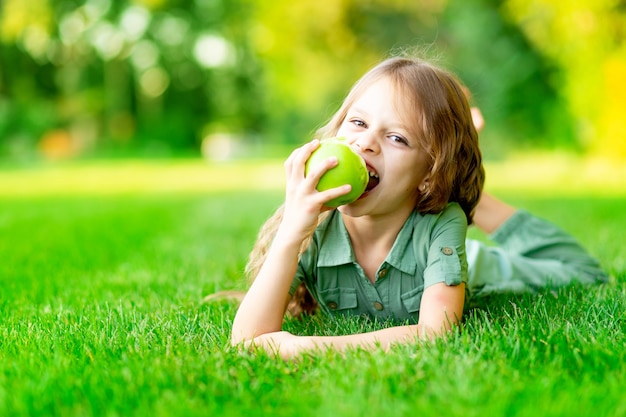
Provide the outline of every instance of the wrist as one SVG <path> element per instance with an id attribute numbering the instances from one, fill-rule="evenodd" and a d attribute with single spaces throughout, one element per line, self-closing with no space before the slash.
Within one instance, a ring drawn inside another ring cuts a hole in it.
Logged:
<path id="1" fill-rule="evenodd" d="M 274 237 L 273 244 L 274 246 L 276 244 L 284 246 L 294 246 L 299 248 L 312 234 L 315 229 L 314 226 L 310 231 L 306 230 L 302 230 L 302 231 L 285 224 L 281 224 L 278 229 Z"/>

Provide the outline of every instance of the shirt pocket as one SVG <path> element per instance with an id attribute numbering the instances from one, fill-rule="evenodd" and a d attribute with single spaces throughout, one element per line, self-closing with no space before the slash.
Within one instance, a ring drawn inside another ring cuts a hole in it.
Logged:
<path id="1" fill-rule="evenodd" d="M 401 294 L 401 299 L 405 309 L 410 313 L 415 313 L 419 311 L 424 288 L 423 285 L 409 291 L 405 293 Z"/>
<path id="2" fill-rule="evenodd" d="M 333 288 L 321 291 L 320 292 L 320 299 L 325 307 L 332 312 L 342 310 L 353 309 L 357 307 L 357 294 L 355 288 Z"/>

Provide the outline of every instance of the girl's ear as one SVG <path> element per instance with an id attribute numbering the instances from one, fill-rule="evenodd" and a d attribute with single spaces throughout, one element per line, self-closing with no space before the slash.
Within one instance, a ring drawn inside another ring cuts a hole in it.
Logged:
<path id="1" fill-rule="evenodd" d="M 425 193 L 428 189 L 430 185 L 429 181 L 429 177 L 428 176 L 424 178 L 422 182 L 419 186 L 419 190 L 421 193 Z"/>

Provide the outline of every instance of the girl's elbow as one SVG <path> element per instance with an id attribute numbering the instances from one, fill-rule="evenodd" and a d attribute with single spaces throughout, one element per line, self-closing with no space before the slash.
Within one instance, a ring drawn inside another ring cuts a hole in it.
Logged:
<path id="1" fill-rule="evenodd" d="M 231 333 L 230 341 L 231 347 L 236 347 L 240 346 L 244 341 L 245 343 L 245 339 L 233 333 Z"/>
<path id="2" fill-rule="evenodd" d="M 239 345 L 245 342 L 250 337 L 245 337 L 249 331 L 245 331 L 247 326 L 242 326 L 242 323 L 236 316 L 231 329 L 230 340 L 230 344 L 234 347 Z"/>
<path id="3" fill-rule="evenodd" d="M 230 343 L 232 347 L 236 347 L 245 344 L 254 338 L 254 335 L 249 333 L 235 325 L 231 330 Z"/>
<path id="4" fill-rule="evenodd" d="M 268 332 L 262 329 L 251 327 L 244 326 L 243 328 L 236 325 L 234 325 L 231 331 L 230 341 L 231 347 L 248 347 L 254 342 L 256 338 L 262 336 Z"/>

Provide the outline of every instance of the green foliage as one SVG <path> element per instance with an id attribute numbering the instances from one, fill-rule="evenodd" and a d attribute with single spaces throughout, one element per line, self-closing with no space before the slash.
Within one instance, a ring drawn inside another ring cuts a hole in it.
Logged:
<path id="1" fill-rule="evenodd" d="M 505 12 L 538 50 L 562 69 L 559 90 L 571 113 L 577 122 L 576 131 L 578 139 L 595 153 L 619 159 L 626 157 L 626 146 L 623 139 L 626 134 L 626 122 L 622 116 L 626 110 L 624 79 L 626 78 L 626 43 L 624 35 L 626 28 L 626 12 L 622 3 L 609 0 L 556 1 L 552 0 L 535 0 L 531 1 L 507 0 L 504 5 Z"/>
<path id="2" fill-rule="evenodd" d="M 445 59 L 472 91 L 474 104 L 481 108 L 487 121 L 483 146 L 485 153 L 502 153 L 502 146 L 514 144 L 517 149 L 527 147 L 540 148 L 580 148 L 572 128 L 574 123 L 559 92 L 560 69 L 550 60 L 543 56 L 523 35 L 518 27 L 503 17 L 498 3 L 491 0 L 476 0 L 468 2 L 451 2 L 442 15 L 441 41 L 445 46 Z"/>
<path id="3" fill-rule="evenodd" d="M 40 191 L 21 196 L 9 187 L 0 191 L 0 254 L 0 416 L 103 416 L 255 415 L 294 416 L 388 414 L 391 409 L 395 415 L 506 416 L 598 416 L 621 415 L 626 411 L 624 396 L 626 309 L 626 253 L 621 241 L 626 221 L 622 191 L 606 189 L 606 197 L 558 196 L 527 198 L 511 189 L 507 199 L 569 229 L 600 259 L 614 279 L 603 287 L 576 287 L 530 295 L 493 297 L 469 312 L 461 331 L 437 342 L 399 346 L 388 352 L 311 353 L 294 362 L 285 362 L 266 354 L 254 354 L 229 347 L 229 332 L 236 307 L 229 301 L 201 304 L 202 296 L 221 290 L 245 288 L 241 273 L 258 228 L 282 200 L 282 191 L 195 191 L 158 193 L 124 187 L 130 176 L 111 171 L 92 192 L 81 193 L 62 187 L 57 195 L 45 195 L 46 185 L 60 176 L 58 171 L 3 170 L 3 179 L 13 184 L 37 183 Z M 315 317 L 302 321 L 290 320 L 285 327 L 298 334 L 338 334 L 377 329 L 386 325 L 358 319 L 333 320 Z M 206 168 L 215 185 L 233 173 L 226 166 Z M 195 169 L 175 179 L 181 190 L 199 173 Z M 69 177 L 86 177 L 92 171 L 64 167 Z"/>
<path id="4" fill-rule="evenodd" d="M 187 0 L 165 2 L 105 1 L 94 0 L 67 2 L 41 0 L 36 2 L 8 0 L 2 4 L 0 24 L 1 39 L 4 43 L 0 57 L 0 117 L 0 134 L 3 138 L 4 153 L 19 154 L 19 150 L 10 149 L 23 142 L 31 147 L 53 141 L 47 133 L 64 131 L 67 144 L 52 143 L 69 154 L 89 152 L 99 148 L 126 147 L 134 141 L 144 146 L 155 142 L 172 149 L 190 148 L 196 150 L 207 126 L 218 120 L 234 131 L 258 131 L 263 110 L 254 104 L 258 102 L 257 63 L 250 50 L 246 30 L 248 9 L 246 1 L 198 2 Z"/>
<path id="5" fill-rule="evenodd" d="M 571 82 L 579 72 L 580 62 L 558 58 L 553 52 L 567 48 L 545 48 L 554 38 L 535 36 L 523 18 L 536 10 L 489 0 L 427 2 L 344 0 L 322 7 L 317 0 L 288 1 L 226 0 L 109 0 L 37 1 L 5 0 L 0 6 L 0 155 L 25 159 L 38 155 L 63 158 L 105 151 L 109 153 L 140 149 L 146 153 L 168 155 L 180 152 L 199 152 L 201 140 L 215 134 L 229 134 L 251 141 L 278 144 L 302 143 L 330 116 L 354 81 L 366 70 L 391 53 L 410 52 L 437 60 L 457 73 L 473 91 L 475 103 L 482 108 L 487 121 L 485 153 L 499 155 L 509 146 L 528 146 L 586 148 L 590 143 L 580 140 L 580 103 L 573 112 Z M 620 133 L 610 111 L 603 129 Z M 608 8 L 590 10 L 602 17 Z"/>
<path id="6" fill-rule="evenodd" d="M 571 129 L 572 121 L 558 94 L 558 85 L 552 82 L 558 75 L 557 69 L 530 45 L 517 27 L 508 22 L 495 2 L 485 0 L 438 2 L 420 2 L 346 1 L 338 3 L 336 8 L 319 8 L 313 0 L 296 2 L 282 1 L 282 7 L 276 7 L 276 2 L 258 8 L 258 20 L 261 25 L 263 48 L 257 45 L 268 73 L 270 97 L 274 100 L 268 113 L 271 121 L 269 128 L 282 129 L 275 134 L 297 142 L 302 142 L 303 132 L 309 133 L 324 122 L 337 107 L 351 84 L 374 64 L 390 54 L 412 54 L 439 62 L 456 73 L 472 89 L 475 104 L 481 107 L 487 120 L 485 152 L 498 155 L 510 144 L 550 148 L 558 146 L 577 147 Z M 303 103 L 294 108 L 292 103 Z"/>

